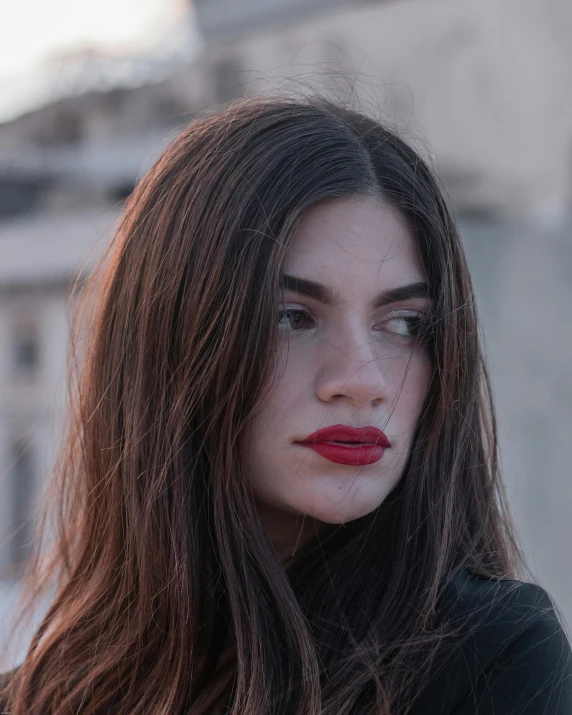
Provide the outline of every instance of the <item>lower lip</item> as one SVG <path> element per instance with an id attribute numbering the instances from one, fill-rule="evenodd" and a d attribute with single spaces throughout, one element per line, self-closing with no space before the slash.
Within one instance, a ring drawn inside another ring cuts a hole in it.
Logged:
<path id="1" fill-rule="evenodd" d="M 313 450 L 321 456 L 335 463 L 353 466 L 362 466 L 374 463 L 380 460 L 383 456 L 385 448 L 378 444 L 367 444 L 352 446 L 348 446 L 339 443 L 318 442 L 314 443 L 298 443 Z"/>

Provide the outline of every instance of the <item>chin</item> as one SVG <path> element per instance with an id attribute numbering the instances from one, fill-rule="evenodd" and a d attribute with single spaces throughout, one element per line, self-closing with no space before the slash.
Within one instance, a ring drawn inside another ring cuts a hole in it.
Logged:
<path id="1" fill-rule="evenodd" d="M 330 481 L 324 480 L 320 489 L 316 489 L 316 484 L 308 485 L 298 496 L 296 507 L 298 512 L 323 523 L 334 525 L 340 525 L 364 517 L 376 510 L 384 501 L 394 485 L 394 479 L 380 479 L 378 475 L 373 479 L 362 479 L 351 482 L 334 480 Z M 290 498 L 295 495 L 291 493 Z"/>
<path id="2" fill-rule="evenodd" d="M 300 513 L 319 522 L 332 525 L 339 525 L 353 521 L 369 514 L 379 507 L 383 500 L 383 498 L 373 500 L 371 499 L 360 501 L 354 498 L 353 503 L 347 504 L 331 502 L 331 503 L 326 502 L 318 504 L 314 504 L 311 509 L 307 507 L 300 509 Z M 343 497 L 339 502 L 344 501 Z"/>

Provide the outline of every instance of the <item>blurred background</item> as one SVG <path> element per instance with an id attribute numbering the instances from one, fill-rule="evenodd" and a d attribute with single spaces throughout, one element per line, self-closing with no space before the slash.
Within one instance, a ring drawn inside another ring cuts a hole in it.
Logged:
<path id="1" fill-rule="evenodd" d="M 33 509 L 45 485 L 60 438 L 65 401 L 64 365 L 70 312 L 69 290 L 80 268 L 86 276 L 113 229 L 125 201 L 137 181 L 183 125 L 203 108 L 275 88 L 302 91 L 314 88 L 353 102 L 396 125 L 435 166 L 448 190 L 460 226 L 476 288 L 498 408 L 502 461 L 513 511 L 530 567 L 572 624 L 572 486 L 570 456 L 572 437 L 572 263 L 572 4 L 567 0 L 99 0 L 20 0 L 0 10 L 0 644 L 11 625 L 34 527 Z M 12 653 L 15 662 L 25 649 L 25 638 Z"/>

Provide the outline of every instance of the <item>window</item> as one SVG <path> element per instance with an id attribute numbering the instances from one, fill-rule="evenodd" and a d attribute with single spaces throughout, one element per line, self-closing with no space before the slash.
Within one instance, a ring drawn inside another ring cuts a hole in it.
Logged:
<path id="1" fill-rule="evenodd" d="M 109 199 L 114 203 L 126 201 L 133 191 L 135 187 L 135 182 L 124 182 L 122 183 L 118 183 L 114 185 L 109 189 L 108 194 Z"/>
<path id="2" fill-rule="evenodd" d="M 0 177 L 0 218 L 10 218 L 16 216 L 33 214 L 42 206 L 46 193 L 50 186 L 50 181 L 46 178 L 39 177 L 27 178 L 12 176 L 7 177 Z"/>
<path id="3" fill-rule="evenodd" d="M 40 358 L 39 331 L 37 322 L 30 320 L 16 322 L 13 327 L 12 354 L 12 370 L 14 378 L 18 380 L 33 380 L 37 378 L 39 370 Z"/>
<path id="4" fill-rule="evenodd" d="M 30 441 L 25 438 L 16 438 L 11 442 L 10 459 L 10 477 L 11 507 L 12 505 L 10 524 L 11 546 L 10 563 L 17 572 L 24 565 L 30 555 L 32 540 L 32 507 L 35 486 L 34 471 L 35 466 Z"/>
<path id="5" fill-rule="evenodd" d="M 34 143 L 38 146 L 71 146 L 80 144 L 84 137 L 84 121 L 82 116 L 70 109 L 58 109 L 57 106 L 51 116 L 44 116 L 43 121 L 39 123 L 38 127 L 33 137 Z"/>

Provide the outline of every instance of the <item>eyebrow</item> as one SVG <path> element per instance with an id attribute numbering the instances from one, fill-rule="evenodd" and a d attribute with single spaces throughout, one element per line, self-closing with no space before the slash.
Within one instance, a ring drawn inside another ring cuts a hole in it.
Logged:
<path id="1" fill-rule="evenodd" d="M 313 299 L 326 305 L 332 305 L 340 301 L 337 293 L 328 287 L 316 282 L 286 274 L 282 274 L 280 278 L 280 284 L 283 289 L 287 289 Z M 380 293 L 372 302 L 372 308 L 378 308 L 397 302 L 417 298 L 429 298 L 429 285 L 425 282 L 416 282 Z"/>

